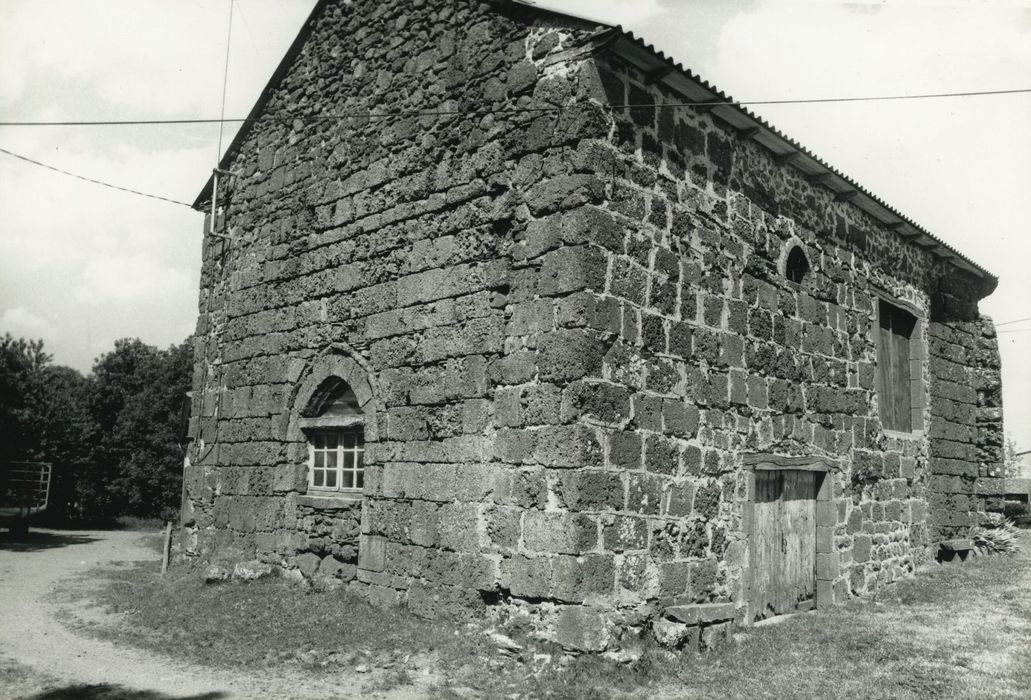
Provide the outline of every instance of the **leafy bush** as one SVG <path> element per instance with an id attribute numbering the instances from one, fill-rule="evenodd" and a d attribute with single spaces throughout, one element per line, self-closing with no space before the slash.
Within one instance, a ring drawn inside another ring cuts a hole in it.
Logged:
<path id="1" fill-rule="evenodd" d="M 1013 554 L 1021 549 L 1017 537 L 1017 530 L 1012 521 L 1004 517 L 1000 521 L 986 523 L 975 528 L 972 535 L 975 550 L 980 554 Z"/>
<path id="2" fill-rule="evenodd" d="M 1013 520 L 1024 518 L 1031 516 L 1031 504 L 1009 501 L 1004 504 L 1003 513 L 1004 517 Z"/>

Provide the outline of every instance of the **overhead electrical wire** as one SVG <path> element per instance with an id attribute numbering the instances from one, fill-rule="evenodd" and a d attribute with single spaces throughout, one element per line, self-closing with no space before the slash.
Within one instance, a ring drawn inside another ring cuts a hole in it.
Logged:
<path id="1" fill-rule="evenodd" d="M 483 116 L 504 114 L 560 112 L 569 108 L 560 106 L 503 108 L 479 110 L 423 110 L 316 115 L 266 115 L 258 117 L 225 118 L 224 113 L 228 71 L 229 50 L 227 40 L 226 69 L 224 76 L 220 118 L 188 119 L 27 121 L 0 121 L 0 127 L 78 127 L 219 124 L 218 151 L 220 156 L 224 125 L 231 123 L 240 124 L 263 121 L 307 121 L 314 122 L 335 120 L 445 116 Z M 1021 89 L 968 92 L 856 97 L 743 101 L 706 101 L 685 103 L 605 105 L 612 109 L 708 108 L 723 106 L 812 104 L 972 97 L 1031 93 L 1031 88 Z M 44 163 L 0 147 L 1 153 L 73 178 L 136 195 L 192 208 L 189 203 L 124 187 L 72 172 Z M 233 0 L 229 4 L 229 31 L 231 36 Z"/>
<path id="2" fill-rule="evenodd" d="M 0 147 L 0 152 L 9 156 L 52 171 L 87 182 L 120 191 L 144 197 L 193 208 L 189 203 L 124 187 L 68 171 L 33 159 Z"/>
<path id="3" fill-rule="evenodd" d="M 224 126 L 226 124 L 225 115 L 225 110 L 228 80 L 233 18 L 234 1 L 230 0 L 225 57 L 225 64 L 222 88 L 220 113 L 218 138 L 216 156 L 216 166 L 222 155 L 222 145 Z"/>
<path id="4" fill-rule="evenodd" d="M 126 120 L 0 121 L 0 127 L 67 127 L 172 125 L 244 123 L 260 121 L 325 121 L 355 119 L 445 116 L 483 116 L 501 114 L 560 112 L 570 108 L 561 106 L 519 107 L 476 110 L 419 110 L 377 111 L 319 115 L 267 115 L 259 117 L 201 118 Z M 613 109 L 623 109 L 712 108 L 722 106 L 741 106 L 846 103 L 975 97 L 996 95 L 1031 94 L 1031 88 L 1021 89 L 947 93 L 827 98 L 767 100 L 734 100 L 673 103 L 633 104 L 603 105 Z"/>
<path id="5" fill-rule="evenodd" d="M 1008 321 L 995 324 L 997 327 L 1011 325 L 1028 321 L 1031 321 L 1031 317 L 1026 317 L 1028 318 L 1024 318 Z"/>

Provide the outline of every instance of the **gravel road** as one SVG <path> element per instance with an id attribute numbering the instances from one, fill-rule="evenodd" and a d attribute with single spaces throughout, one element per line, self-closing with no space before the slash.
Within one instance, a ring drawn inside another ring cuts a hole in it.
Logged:
<path id="1" fill-rule="evenodd" d="M 122 647 L 73 632 L 58 620 L 69 615 L 53 592 L 73 584 L 67 580 L 101 566 L 155 559 L 159 556 L 141 543 L 144 533 L 134 532 L 37 530 L 19 539 L 0 534 L 0 698 L 104 698 L 108 700 L 161 700 L 168 698 L 280 698 L 423 697 L 419 688 L 404 688 L 400 694 L 373 694 L 350 674 L 328 677 L 309 677 L 300 672 L 248 673 L 197 666 L 135 648 Z M 94 619 L 103 613 L 92 609 L 87 615 Z"/>

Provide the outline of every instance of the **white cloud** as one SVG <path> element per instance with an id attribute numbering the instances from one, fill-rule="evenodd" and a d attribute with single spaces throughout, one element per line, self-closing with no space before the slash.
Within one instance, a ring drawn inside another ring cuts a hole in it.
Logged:
<path id="1" fill-rule="evenodd" d="M 998 292 L 981 303 L 982 311 L 1001 321 L 1031 316 L 1031 289 L 1025 271 L 1031 267 L 1031 243 L 1024 233 L 1031 216 L 1031 159 L 1031 134 L 1019 125 L 1031 122 L 1031 95 L 832 105 L 756 106 L 756 110 L 828 161 L 1000 277 Z M 741 100 L 954 92 L 1025 88 L 1031 68 L 1031 11 L 955 2 L 949 6 L 894 3 L 882 5 L 872 12 L 835 4 L 765 2 L 751 12 L 738 15 L 724 25 L 712 77 Z M 1031 445 L 1031 405 L 1024 399 L 1031 388 L 1030 336 L 1008 333 L 999 337 L 1003 361 L 1007 429 L 1024 445 Z"/>
<path id="2" fill-rule="evenodd" d="M 662 11 L 659 0 L 635 0 L 631 3 L 624 0 L 539 0 L 535 3 L 540 7 L 566 13 L 607 24 L 620 25 L 632 29 L 637 29 L 646 21 L 659 15 Z"/>
<path id="3" fill-rule="evenodd" d="M 142 255 L 127 256 L 113 256 L 98 258 L 87 261 L 82 273 L 82 282 L 75 292 L 75 299 L 85 302 L 144 305 L 166 298 L 188 298 L 193 286 L 193 276 L 185 271 L 169 267 L 152 258 Z"/>
<path id="4" fill-rule="evenodd" d="M 20 307 L 40 318 L 54 319 L 48 344 L 57 362 L 84 369 L 118 337 L 135 337 L 160 345 L 181 341 L 195 327 L 203 216 L 189 209 L 86 183 L 0 155 L 0 300 L 9 307 Z M 222 86 L 227 4 L 224 0 L 46 0 L 4 0 L 0 5 L 0 110 L 5 118 L 50 120 L 106 118 L 120 119 L 217 115 Z M 0 146 L 66 170 L 134 189 L 191 203 L 207 179 L 216 158 L 217 125 L 75 128 L 1 128 Z M 228 116 L 247 114 L 313 5 L 315 0 L 234 0 L 235 16 L 226 111 Z M 232 139 L 236 127 L 226 126 L 224 146 Z"/>
<path id="5" fill-rule="evenodd" d="M 52 332 L 51 324 L 45 319 L 35 314 L 23 307 L 16 307 L 5 310 L 0 318 L 0 329 L 13 335 L 32 338 L 45 338 L 50 336 Z"/>

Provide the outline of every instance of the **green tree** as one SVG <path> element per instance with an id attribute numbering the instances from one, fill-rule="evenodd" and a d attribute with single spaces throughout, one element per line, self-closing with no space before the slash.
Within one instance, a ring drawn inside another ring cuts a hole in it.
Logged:
<path id="1" fill-rule="evenodd" d="M 75 370 L 64 366 L 47 367 L 43 383 L 43 399 L 36 411 L 36 423 L 40 446 L 38 459 L 51 463 L 52 467 L 49 507 L 46 518 L 51 524 L 62 524 L 82 518 L 78 492 L 85 474 L 89 474 L 89 436 L 93 433 L 91 417 L 87 409 L 92 381 Z"/>
<path id="2" fill-rule="evenodd" d="M 164 351 L 132 338 L 116 341 L 114 349 L 98 358 L 89 377 L 67 367 L 53 366 L 42 342 L 14 338 L 7 334 L 0 343 L 0 461 L 49 461 L 53 466 L 48 520 L 54 523 L 109 521 L 121 515 L 170 518 L 177 511 L 181 490 L 182 449 L 179 443 L 180 410 L 191 380 L 193 347 L 189 339 Z"/>
<path id="3" fill-rule="evenodd" d="M 41 438 L 38 428 L 38 415 L 45 401 L 45 377 L 51 358 L 43 349 L 43 341 L 14 338 L 8 332 L 0 341 L 0 437 L 0 460 L 27 460 L 40 457 Z"/>
<path id="4" fill-rule="evenodd" d="M 188 341 L 165 350 L 144 344 L 137 338 L 116 341 L 114 350 L 100 357 L 93 368 L 93 383 L 89 405 L 92 422 L 89 489 L 82 494 L 91 504 L 91 509 L 143 517 L 173 517 L 178 507 L 181 490 L 182 455 L 178 432 L 180 409 L 189 386 L 192 367 L 192 344 Z"/>

